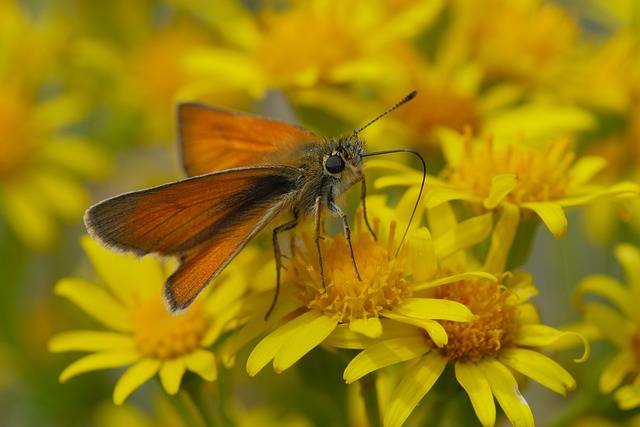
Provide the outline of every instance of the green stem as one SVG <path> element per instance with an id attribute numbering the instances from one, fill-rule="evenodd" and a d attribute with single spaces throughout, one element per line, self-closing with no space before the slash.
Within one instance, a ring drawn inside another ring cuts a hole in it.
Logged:
<path id="1" fill-rule="evenodd" d="M 360 386 L 360 390 L 364 403 L 367 416 L 371 427 L 381 427 L 380 409 L 376 385 L 376 381 L 377 377 L 375 372 L 372 372 L 359 380 Z"/>

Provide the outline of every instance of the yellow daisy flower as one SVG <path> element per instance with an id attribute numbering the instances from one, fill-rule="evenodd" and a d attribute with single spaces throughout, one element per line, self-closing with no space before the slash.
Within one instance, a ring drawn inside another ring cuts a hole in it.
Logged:
<path id="1" fill-rule="evenodd" d="M 425 197 L 425 207 L 431 208 L 448 201 L 462 200 L 482 209 L 491 210 L 508 203 L 517 207 L 527 220 L 527 212 L 535 213 L 544 223 L 556 239 L 563 237 L 568 226 L 563 208 L 582 205 L 599 200 L 632 197 L 637 197 L 640 192 L 640 186 L 631 182 L 622 182 L 606 187 L 590 183 L 595 174 L 606 166 L 602 158 L 594 156 L 584 156 L 575 161 L 576 154 L 569 150 L 569 144 L 567 140 L 552 141 L 541 151 L 513 143 L 505 145 L 495 143 L 490 137 L 476 143 L 468 132 L 462 135 L 451 132 L 441 132 L 442 144 L 447 161 L 447 166 L 438 180 L 429 181 L 430 188 Z M 381 178 L 376 181 L 377 188 L 401 184 L 413 186 L 421 176 L 414 170 L 406 168 L 405 173 L 398 176 Z"/>
<path id="2" fill-rule="evenodd" d="M 445 329 L 432 319 L 446 319 L 456 322 L 469 322 L 473 317 L 470 311 L 457 302 L 418 297 L 413 296 L 416 291 L 433 285 L 424 281 L 423 266 L 413 261 L 425 250 L 433 250 L 430 245 L 419 239 L 398 251 L 395 222 L 387 229 L 381 228 L 379 219 L 374 221 L 375 241 L 364 225 L 360 214 L 350 237 L 361 281 L 356 276 L 346 240 L 341 233 L 333 239 L 325 238 L 320 241 L 326 290 L 322 289 L 315 245 L 311 236 L 304 234 L 288 267 L 289 273 L 275 309 L 266 323 L 262 320 L 271 302 L 271 292 L 257 295 L 254 301 L 246 305 L 253 308 L 248 323 L 224 346 L 222 358 L 230 364 L 238 350 L 265 331 L 271 331 L 252 351 L 247 362 L 247 370 L 250 375 L 255 375 L 272 360 L 276 373 L 287 369 L 312 349 L 326 341 L 335 331 L 346 330 L 358 340 L 377 340 L 389 334 L 414 334 L 419 326 L 439 345 L 446 343 Z M 448 252 L 451 246 L 473 244 L 487 236 L 491 227 L 491 219 L 486 217 L 477 222 L 461 224 L 451 229 L 451 233 L 438 241 L 438 256 Z M 482 277 L 495 280 L 491 274 L 470 272 L 466 277 Z M 458 276 L 442 277 L 440 284 L 459 280 Z M 379 209 L 371 209 L 378 214 Z"/>
<path id="3" fill-rule="evenodd" d="M 410 2 L 401 7 L 392 7 L 384 1 L 359 0 L 347 2 L 337 2 L 329 0 L 287 1 L 277 9 L 266 8 L 252 14 L 235 0 L 220 1 L 215 7 L 191 0 L 174 0 L 208 23 L 227 40 L 228 47 L 207 47 L 187 53 L 185 63 L 201 83 L 204 93 L 226 92 L 233 88 L 259 99 L 263 97 L 265 90 L 272 88 L 286 89 L 302 89 L 330 85 L 341 85 L 354 82 L 360 83 L 388 79 L 390 63 L 386 57 L 387 48 L 395 42 L 406 40 L 424 30 L 442 8 L 444 1 Z"/>
<path id="4" fill-rule="evenodd" d="M 580 282 L 575 291 L 576 302 L 581 309 L 585 320 L 596 326 L 605 338 L 619 348 L 619 352 L 603 371 L 600 377 L 599 388 L 603 394 L 612 394 L 621 409 L 626 410 L 640 407 L 640 314 L 637 309 L 637 303 L 640 299 L 640 249 L 630 244 L 621 244 L 614 251 L 622 267 L 629 286 L 625 286 L 614 278 L 602 275 L 591 276 Z M 586 295 L 593 295 L 604 299 L 608 304 L 583 301 Z M 626 383 L 625 378 L 629 379 L 631 383 Z"/>
<path id="5" fill-rule="evenodd" d="M 516 2 L 505 0 L 492 0 L 480 3 L 457 0 L 452 2 L 455 10 L 452 14 L 454 18 L 454 25 L 460 41 L 465 44 L 471 57 L 481 65 L 491 80 L 503 81 L 507 80 L 534 87 L 554 88 L 557 92 L 574 83 L 567 77 L 575 74 L 572 67 L 575 61 L 580 29 L 577 20 L 559 5 L 542 0 L 524 0 Z"/>
<path id="6" fill-rule="evenodd" d="M 54 288 L 56 294 L 66 297 L 107 328 L 102 331 L 79 330 L 63 332 L 50 339 L 49 350 L 53 352 L 82 351 L 91 353 L 68 366 L 60 375 L 60 381 L 64 382 L 77 375 L 95 370 L 130 366 L 118 381 L 113 394 L 113 401 L 119 405 L 137 388 L 157 374 L 167 393 L 174 394 L 178 392 L 183 374 L 188 370 L 196 373 L 207 381 L 215 381 L 217 374 L 215 356 L 207 347 L 211 346 L 237 311 L 237 299 L 244 293 L 243 281 L 219 280 L 214 289 L 209 290 L 184 314 L 174 316 L 168 313 L 162 301 L 160 290 L 168 274 L 158 261 L 150 258 L 139 260 L 112 253 L 100 247 L 86 235 L 80 242 L 107 287 L 102 287 L 77 278 L 61 279 Z"/>
<path id="7" fill-rule="evenodd" d="M 83 104 L 73 95 L 60 92 L 60 88 L 50 87 L 61 52 L 63 45 L 60 39 L 65 32 L 58 21 L 36 25 L 20 7 L 17 2 L 1 2 L 0 8 L 0 83 L 3 93 L 0 99 L 0 153 L 0 215 L 23 242 L 33 249 L 49 248 L 58 235 L 57 217 L 70 221 L 80 220 L 89 200 L 88 193 L 78 178 L 97 177 L 106 173 L 107 164 L 103 154 L 87 141 L 62 131 L 77 122 L 81 118 Z M 55 95 L 42 97 L 43 91 L 51 92 Z"/>
<path id="8" fill-rule="evenodd" d="M 412 365 L 406 370 L 387 404 L 384 417 L 384 426 L 400 426 L 441 376 L 447 366 L 452 363 L 458 382 L 469 396 L 477 416 L 483 426 L 493 426 L 496 420 L 495 398 L 514 425 L 533 425 L 532 412 L 520 391 L 512 369 L 563 395 L 577 385 L 570 374 L 554 361 L 535 350 L 550 345 L 561 339 L 576 336 L 571 332 L 563 332 L 540 323 L 537 311 L 529 299 L 537 294 L 530 274 L 522 272 L 517 274 L 501 273 L 497 282 L 478 277 L 463 278 L 445 286 L 428 287 L 431 297 L 448 301 L 456 301 L 468 307 L 475 315 L 473 322 L 436 321 L 446 330 L 447 338 L 443 344 L 435 343 L 429 335 L 420 333 L 391 336 L 374 342 L 360 342 L 362 350 L 349 364 L 343 375 L 348 384 L 370 373 L 399 362 L 412 361 Z M 492 271 L 503 267 L 518 219 L 516 209 L 505 209 L 494 231 L 484 269 Z M 440 264 L 440 269 L 452 268 L 454 264 L 449 260 Z M 478 263 L 468 256 L 467 262 L 472 268 Z M 458 271 L 466 271 L 458 260 Z M 359 348 L 352 343 L 347 348 Z"/>

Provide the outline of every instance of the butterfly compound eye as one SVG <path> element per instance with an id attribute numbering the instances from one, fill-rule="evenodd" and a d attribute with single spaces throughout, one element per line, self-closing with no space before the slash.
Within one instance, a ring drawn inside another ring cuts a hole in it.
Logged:
<path id="1" fill-rule="evenodd" d="M 327 171 L 328 172 L 333 174 L 342 172 L 344 169 L 344 161 L 339 155 L 328 156 L 324 163 L 324 166 Z"/>
<path id="2" fill-rule="evenodd" d="M 325 170 L 331 174 L 337 174 L 341 172 L 345 169 L 345 164 L 343 158 L 338 155 L 331 155 L 326 159 L 325 164 Z"/>

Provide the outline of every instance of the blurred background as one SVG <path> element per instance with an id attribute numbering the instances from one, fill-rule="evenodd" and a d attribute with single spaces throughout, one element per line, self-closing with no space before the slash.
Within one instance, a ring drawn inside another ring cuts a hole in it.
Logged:
<path id="1" fill-rule="evenodd" d="M 121 408 L 110 401 L 117 372 L 94 372 L 60 384 L 57 376 L 77 355 L 48 353 L 47 342 L 57 331 L 100 328 L 74 305 L 52 294 L 53 285 L 62 277 L 97 277 L 79 244 L 85 208 L 106 197 L 182 178 L 175 137 L 175 103 L 196 100 L 217 106 L 288 120 L 329 136 L 354 130 L 417 88 L 419 97 L 366 131 L 369 150 L 413 147 L 427 157 L 430 174 L 441 170 L 444 160 L 438 136 L 442 128 L 460 132 L 466 128 L 498 139 L 519 138 L 533 146 L 543 146 L 550 138 L 567 138 L 578 155 L 600 155 L 609 163 L 596 179 L 599 184 L 639 180 L 640 142 L 640 6 L 637 0 L 488 0 L 480 2 L 472 0 L 270 0 L 142 0 L 136 1 L 0 0 L 0 426 L 90 426 L 175 424 L 153 397 L 163 391 L 153 382 Z M 524 268 L 532 272 L 541 293 L 537 301 L 546 324 L 558 326 L 580 319 L 570 297 L 575 285 L 588 274 L 622 275 L 612 249 L 621 241 L 639 244 L 640 227 L 637 200 L 623 204 L 601 203 L 570 211 L 567 237 L 556 242 L 546 229 L 539 229 L 531 257 Z M 321 425 L 322 415 L 307 407 L 287 408 L 287 387 L 312 384 L 332 370 L 311 354 L 299 368 L 308 372 L 279 375 L 270 401 L 278 408 L 274 424 Z M 560 423 L 566 400 L 534 388 L 528 392 L 540 425 Z M 571 369 L 580 383 L 571 400 L 595 393 L 596 376 L 610 350 L 596 347 L 591 363 Z M 628 419 L 634 412 L 618 413 L 608 405 L 610 419 Z M 272 372 L 252 381 L 274 384 Z M 237 419 L 238 426 L 256 420 L 245 414 Z M 235 389 L 254 387 L 244 377 Z M 308 394 L 319 404 L 328 398 Z M 341 371 L 332 376 L 341 384 Z"/>

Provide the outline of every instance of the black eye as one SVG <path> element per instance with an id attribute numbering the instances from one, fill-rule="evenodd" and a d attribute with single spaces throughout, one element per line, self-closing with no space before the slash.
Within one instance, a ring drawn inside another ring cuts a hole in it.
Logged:
<path id="1" fill-rule="evenodd" d="M 338 155 L 332 155 L 327 158 L 325 162 L 325 167 L 327 171 L 332 174 L 337 174 L 341 172 L 345 169 L 345 164 L 343 159 Z"/>

